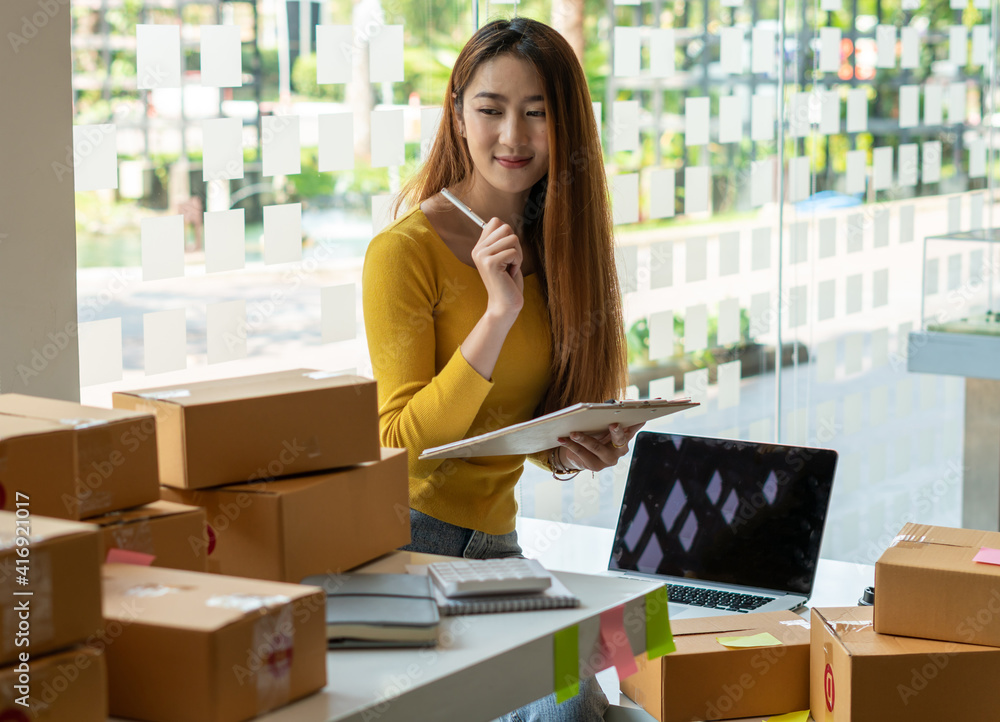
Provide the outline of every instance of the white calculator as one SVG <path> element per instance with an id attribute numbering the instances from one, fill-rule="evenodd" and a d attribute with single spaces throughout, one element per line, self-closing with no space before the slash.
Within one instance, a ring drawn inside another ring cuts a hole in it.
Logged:
<path id="1" fill-rule="evenodd" d="M 456 597 L 480 595 L 492 595 L 541 592 L 551 586 L 552 580 L 550 575 L 538 561 L 518 558 L 508 558 L 431 563 L 428 567 L 428 574 L 436 585 L 446 597 Z"/>

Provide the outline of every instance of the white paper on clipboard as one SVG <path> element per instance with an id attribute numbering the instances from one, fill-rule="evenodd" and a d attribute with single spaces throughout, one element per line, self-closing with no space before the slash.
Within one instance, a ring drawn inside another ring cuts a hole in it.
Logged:
<path id="1" fill-rule="evenodd" d="M 418 459 L 458 458 L 529 454 L 558 446 L 558 438 L 565 437 L 574 431 L 599 436 L 606 432 L 609 425 L 617 423 L 627 427 L 698 406 L 687 397 L 671 400 L 631 400 L 600 403 L 580 403 L 540 417 L 471 438 L 424 450 Z"/>

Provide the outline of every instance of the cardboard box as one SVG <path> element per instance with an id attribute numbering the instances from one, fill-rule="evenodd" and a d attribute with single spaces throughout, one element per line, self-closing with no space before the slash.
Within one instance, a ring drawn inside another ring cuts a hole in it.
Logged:
<path id="1" fill-rule="evenodd" d="M 809 623 L 792 612 L 780 611 L 677 620 L 671 623 L 677 651 L 649 662 L 644 653 L 636 658 L 639 671 L 621 682 L 621 690 L 660 722 L 679 722 L 775 715 L 806 709 L 809 703 Z M 727 648 L 717 641 L 718 636 L 750 636 L 768 632 L 783 643 L 778 646 L 739 649 Z"/>
<path id="2" fill-rule="evenodd" d="M 202 542 L 206 535 L 206 516 L 204 508 L 165 501 L 160 501 L 140 507 L 115 512 L 85 521 L 101 527 L 101 559 L 106 561 L 109 550 L 116 549 L 134 552 L 154 557 L 150 565 L 193 571 L 207 571 L 207 558 L 202 549 Z"/>
<path id="3" fill-rule="evenodd" d="M 0 719 L 15 722 L 20 720 L 37 719 L 47 722 L 106 722 L 108 713 L 107 669 L 104 655 L 99 649 L 83 646 L 78 646 L 43 656 L 32 655 L 27 662 L 0 668 Z M 16 687 L 25 681 L 25 667 L 27 671 L 28 689 Z"/>
<path id="4" fill-rule="evenodd" d="M 1000 533 L 911 524 L 907 524 L 876 563 L 875 630 L 880 633 L 1000 647 L 1000 566 L 972 561 L 982 548 L 1000 549 Z"/>
<path id="5" fill-rule="evenodd" d="M 872 607 L 812 609 L 810 702 L 813 719 L 819 722 L 886 722 L 891 719 L 912 722 L 940 722 L 944 720 L 991 720 L 997 717 L 995 685 L 1000 676 L 1000 648 L 885 635 L 875 633 Z"/>
<path id="6" fill-rule="evenodd" d="M 31 515 L 0 511 L 0 614 L 0 667 L 19 659 L 19 652 L 28 651 L 32 657 L 81 642 L 92 636 L 101 626 L 99 535 L 92 525 Z M 25 521 L 30 525 L 29 544 L 16 541 L 24 538 Z M 19 584 L 21 578 L 27 579 L 27 585 Z M 32 592 L 24 596 L 18 592 Z"/>
<path id="7" fill-rule="evenodd" d="M 378 413 L 375 381 L 359 377 L 305 369 L 188 384 L 184 386 L 113 393 L 114 407 L 156 413 L 161 484 L 179 488 L 203 488 L 344 467 L 379 459 Z"/>
<path id="8" fill-rule="evenodd" d="M 209 534 L 202 545 L 211 572 L 297 583 L 306 576 L 347 570 L 410 543 L 407 455 L 406 450 L 382 448 L 382 460 L 334 472 L 277 481 L 236 485 L 196 491 L 163 487 L 164 498 L 206 508 Z"/>
<path id="9" fill-rule="evenodd" d="M 30 494 L 32 514 L 71 519 L 81 519 L 152 502 L 159 498 L 155 420 L 152 415 L 86 406 L 69 402 L 15 394 L 0 394 L 0 507 L 12 510 L 16 491 Z"/>
<path id="10" fill-rule="evenodd" d="M 234 722 L 249 719 L 321 689 L 326 683 L 325 593 L 318 587 L 273 583 L 203 573 L 125 564 L 104 564 L 103 571 L 104 614 L 106 621 L 110 713 L 115 716 L 160 722 Z"/>

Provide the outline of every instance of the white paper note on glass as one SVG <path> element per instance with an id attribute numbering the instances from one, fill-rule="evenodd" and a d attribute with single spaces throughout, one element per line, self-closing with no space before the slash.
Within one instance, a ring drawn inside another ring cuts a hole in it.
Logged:
<path id="1" fill-rule="evenodd" d="M 684 323 L 684 353 L 701 350 L 707 348 L 707 307 L 704 303 L 686 307 Z"/>
<path id="2" fill-rule="evenodd" d="M 72 126 L 74 187 L 76 192 L 118 188 L 117 134 L 115 124 L 102 124 L 100 125 L 84 125 Z"/>
<path id="3" fill-rule="evenodd" d="M 720 63 L 722 71 L 729 74 L 742 74 L 744 70 L 744 51 L 745 29 L 740 27 L 723 27 L 720 31 Z"/>
<path id="4" fill-rule="evenodd" d="M 990 29 L 988 25 L 975 25 L 972 29 L 972 65 L 985 66 L 989 61 L 990 41 L 989 39 Z"/>
<path id="5" fill-rule="evenodd" d="M 914 127 L 918 124 L 919 92 L 919 86 L 915 85 L 904 85 L 900 87 L 899 96 L 899 127 L 903 128 Z"/>
<path id="6" fill-rule="evenodd" d="M 789 263 L 793 265 L 806 262 L 808 259 L 808 221 L 798 221 L 789 225 L 790 254 Z"/>
<path id="7" fill-rule="evenodd" d="M 614 174 L 611 179 L 613 222 L 617 224 L 636 223 L 639 219 L 639 173 Z"/>
<path id="8" fill-rule="evenodd" d="M 610 139 L 612 152 L 631 151 L 640 151 L 639 122 L 639 101 L 634 100 L 615 101 L 612 107 L 614 131 Z"/>
<path id="9" fill-rule="evenodd" d="M 859 213 L 854 213 L 847 216 L 847 232 L 846 237 L 848 254 L 862 251 L 864 247 L 864 238 L 865 216 Z"/>
<path id="10" fill-rule="evenodd" d="M 649 398 L 670 399 L 675 398 L 675 378 L 671 376 L 659 379 L 651 380 L 649 386 Z"/>
<path id="11" fill-rule="evenodd" d="M 742 120 L 743 99 L 736 96 L 722 96 L 719 100 L 719 143 L 738 142 L 742 140 L 743 118 Z"/>
<path id="12" fill-rule="evenodd" d="M 650 289 L 655 289 L 673 286 L 673 241 L 654 243 L 650 245 Z"/>
<path id="13" fill-rule="evenodd" d="M 751 104 L 751 139 L 755 141 L 770 141 L 775 139 L 775 96 L 767 94 L 753 94 Z"/>
<path id="14" fill-rule="evenodd" d="M 202 121 L 203 141 L 203 179 L 208 182 L 222 180 L 243 178 L 242 122 L 241 118 L 221 118 Z"/>
<path id="15" fill-rule="evenodd" d="M 352 68 L 355 50 L 353 40 L 353 27 L 349 25 L 319 25 L 316 29 L 316 50 L 317 84 L 349 83 L 352 78 Z"/>
<path id="16" fill-rule="evenodd" d="M 835 280 L 831 279 L 822 281 L 818 284 L 817 299 L 817 317 L 818 321 L 823 321 L 832 319 L 835 315 Z"/>
<path id="17" fill-rule="evenodd" d="M 77 329 L 78 333 L 80 372 L 80 386 L 86 386 L 113 382 L 122 380 L 122 334 L 121 317 L 80 323 Z"/>
<path id="18" fill-rule="evenodd" d="M 755 207 L 774 202 L 775 198 L 775 174 L 776 160 L 774 157 L 758 161 L 751 161 L 751 206 Z"/>
<path id="19" fill-rule="evenodd" d="M 142 265 L 143 271 L 142 275 L 143 281 L 148 281 L 180 277 L 184 276 L 184 223 L 182 215 L 143 218 L 140 223 Z"/>
<path id="20" fill-rule="evenodd" d="M 739 273 L 740 261 L 740 231 L 722 232 L 719 237 L 719 276 L 725 276 L 734 275 Z"/>
<path id="21" fill-rule="evenodd" d="M 902 144 L 898 147 L 899 155 L 898 184 L 904 187 L 915 186 L 917 182 L 919 169 L 918 152 L 918 146 L 914 143 Z"/>
<path id="22" fill-rule="evenodd" d="M 968 29 L 963 25 L 956 25 L 949 28 L 949 62 L 954 65 L 960 68 L 968 64 Z"/>
<path id="23" fill-rule="evenodd" d="M 830 91 L 820 91 L 820 116 L 819 133 L 823 135 L 830 135 L 840 133 L 840 99 L 838 91 L 832 90 Z"/>
<path id="24" fill-rule="evenodd" d="M 789 305 L 788 310 L 788 324 L 789 328 L 795 328 L 800 327 L 806 324 L 808 320 L 808 290 L 805 285 L 801 285 L 790 288 L 788 292 Z"/>
<path id="25" fill-rule="evenodd" d="M 706 145 L 709 141 L 710 107 L 710 100 L 706 97 L 690 97 L 685 99 L 685 145 Z"/>
<path id="26" fill-rule="evenodd" d="M 687 283 L 697 282 L 706 280 L 707 274 L 707 239 L 704 237 L 687 238 L 685 242 L 686 270 L 685 279 Z"/>
<path id="27" fill-rule="evenodd" d="M 906 69 L 914 69 L 919 67 L 919 36 L 916 27 L 907 26 L 900 29 L 901 52 L 901 68 Z"/>
<path id="28" fill-rule="evenodd" d="M 866 89 L 862 88 L 848 90 L 847 99 L 847 112 L 846 129 L 848 133 L 863 132 L 867 130 L 868 124 L 868 101 Z"/>
<path id="29" fill-rule="evenodd" d="M 970 204 L 970 216 L 968 229 L 973 230 L 981 229 L 983 226 L 983 215 L 985 199 L 985 194 L 981 193 L 974 193 L 969 196 Z"/>
<path id="30" fill-rule="evenodd" d="M 873 149 L 873 177 L 872 181 L 874 190 L 884 190 L 890 188 L 892 184 L 893 146 L 886 146 Z"/>
<path id="31" fill-rule="evenodd" d="M 776 312 L 771 306 L 769 292 L 765 291 L 751 295 L 750 314 L 750 337 L 769 333 L 771 328 L 771 322 L 772 318 L 776 318 Z"/>
<path id="32" fill-rule="evenodd" d="M 788 119 L 789 133 L 791 137 L 804 137 L 809 134 L 810 126 L 809 108 L 810 94 L 803 92 L 792 93 L 789 99 L 789 115 Z"/>
<path id="33" fill-rule="evenodd" d="M 649 31 L 650 43 L 650 75 L 654 77 L 668 77 L 675 74 L 675 37 L 673 28 L 654 28 Z M 639 47 L 638 41 L 634 44 Z"/>
<path id="34" fill-rule="evenodd" d="M 862 274 L 853 274 L 846 277 L 845 293 L 846 303 L 846 313 L 850 315 L 861 312 L 863 305 L 863 278 Z"/>
<path id="35" fill-rule="evenodd" d="M 876 28 L 876 40 L 877 54 L 876 67 L 881 68 L 895 68 L 896 36 L 896 27 L 893 25 L 878 25 Z"/>
<path id="36" fill-rule="evenodd" d="M 378 32 L 369 36 L 370 83 L 388 82 L 402 82 L 404 78 L 404 34 L 402 25 L 381 25 Z"/>
<path id="37" fill-rule="evenodd" d="M 871 350 L 872 368 L 876 368 L 888 364 L 888 345 L 889 333 L 887 328 L 883 327 L 872 331 L 871 338 Z"/>
<path id="38" fill-rule="evenodd" d="M 207 273 L 223 272 L 245 268 L 245 226 L 243 208 L 224 211 L 206 212 L 204 216 L 205 262 Z"/>
<path id="39" fill-rule="evenodd" d="M 953 196 L 948 199 L 947 224 L 946 233 L 953 233 L 961 230 L 961 216 L 962 200 L 961 196 Z"/>
<path id="40" fill-rule="evenodd" d="M 836 256 L 836 243 L 837 219 L 833 217 L 820 218 L 818 223 L 819 229 L 819 241 L 818 258 L 823 259 Z"/>
<path id="41" fill-rule="evenodd" d="M 615 251 L 616 270 L 618 274 L 619 286 L 622 293 L 633 293 L 637 291 L 638 281 L 638 249 L 636 245 L 617 245 Z"/>
<path id="42" fill-rule="evenodd" d="M 909 243 L 914 241 L 915 237 L 915 206 L 911 204 L 899 207 L 900 229 L 900 243 Z"/>
<path id="43" fill-rule="evenodd" d="M 822 11 L 835 12 L 842 10 L 842 0 L 821 0 L 820 7 Z"/>
<path id="44" fill-rule="evenodd" d="M 770 266 L 771 246 L 771 229 L 767 226 L 753 228 L 751 235 L 751 271 L 767 270 Z"/>
<path id="45" fill-rule="evenodd" d="M 965 81 L 949 84 L 948 122 L 951 124 L 964 123 L 966 118 L 967 86 Z"/>
<path id="46" fill-rule="evenodd" d="M 320 289 L 321 300 L 321 331 L 322 343 L 330 343 L 354 339 L 357 335 L 356 302 L 356 284 L 352 283 L 324 287 Z"/>
<path id="47" fill-rule="evenodd" d="M 136 79 L 138 89 L 181 88 L 181 41 L 179 24 L 163 25 L 148 25 L 138 24 L 136 28 Z"/>
<path id="48" fill-rule="evenodd" d="M 401 165 L 405 162 L 404 129 L 404 110 L 376 110 L 371 113 L 371 137 L 372 167 L 391 167 Z"/>
<path id="49" fill-rule="evenodd" d="M 928 141 L 923 143 L 922 152 L 923 157 L 922 176 L 923 183 L 935 183 L 940 181 L 941 173 L 941 165 L 942 145 L 941 141 Z"/>
<path id="50" fill-rule="evenodd" d="M 810 182 L 810 160 L 809 156 L 792 157 L 789 161 L 789 201 L 794 202 L 804 200 L 809 196 Z"/>
<path id="51" fill-rule="evenodd" d="M 262 176 L 267 177 L 278 175 L 292 175 L 301 173 L 300 128 L 298 116 L 287 115 L 275 116 L 262 116 Z"/>
<path id="52" fill-rule="evenodd" d="M 873 216 L 873 246 L 876 248 L 884 247 L 889 245 L 889 209 L 886 207 L 881 207 L 874 211 Z"/>
<path id="53" fill-rule="evenodd" d="M 213 364 L 242 359 L 247 356 L 247 342 L 246 301 L 242 299 L 233 301 L 207 304 L 207 333 L 208 363 Z"/>
<path id="54" fill-rule="evenodd" d="M 146 376 L 186 369 L 186 321 L 185 308 L 168 310 L 143 314 L 144 369 Z"/>
<path id="55" fill-rule="evenodd" d="M 637 27 L 625 26 L 614 26 L 614 76 L 619 77 L 634 77 L 639 75 L 640 71 L 641 39 L 641 29 Z"/>
<path id="56" fill-rule="evenodd" d="M 818 382 L 829 382 L 834 380 L 837 358 L 837 344 L 835 339 L 817 342 L 817 365 L 816 369 Z"/>
<path id="57" fill-rule="evenodd" d="M 938 125 L 942 124 L 943 86 L 928 84 L 924 86 L 924 121 L 925 125 Z"/>
<path id="58" fill-rule="evenodd" d="M 649 357 L 651 361 L 670 358 L 674 355 L 674 318 L 672 310 L 654 312 L 649 315 L 648 333 L 649 349 Z"/>
<path id="59" fill-rule="evenodd" d="M 319 149 L 318 168 L 319 172 L 327 172 L 349 170 L 354 169 L 353 136 L 353 112 L 348 111 L 336 113 L 318 115 L 318 145 Z"/>
<path id="60" fill-rule="evenodd" d="M 242 87 L 242 69 L 241 28 L 237 25 L 202 25 L 200 43 L 201 63 L 201 85 L 207 87 Z"/>
<path id="61" fill-rule="evenodd" d="M 969 178 L 978 178 L 985 177 L 986 173 L 986 162 L 987 158 L 986 149 L 986 143 L 985 139 L 980 138 L 968 141 L 969 161 Z"/>
<path id="62" fill-rule="evenodd" d="M 650 171 L 650 218 L 668 218 L 675 216 L 675 173 L 674 169 L 657 168 Z"/>
<path id="63" fill-rule="evenodd" d="M 867 152 L 863 150 L 847 151 L 846 157 L 845 192 L 849 194 L 862 193 L 865 191 Z"/>
<path id="64" fill-rule="evenodd" d="M 820 45 L 819 68 L 820 72 L 838 72 L 840 65 L 840 47 L 842 36 L 841 28 L 827 27 L 820 27 Z"/>
<path id="65" fill-rule="evenodd" d="M 263 210 L 263 236 L 261 240 L 265 265 L 300 261 L 302 257 L 301 203 L 265 206 Z"/>
<path id="66" fill-rule="evenodd" d="M 728 363 L 720 364 L 717 369 L 718 397 L 718 409 L 737 407 L 740 403 L 741 361 L 737 360 Z"/>
<path id="67" fill-rule="evenodd" d="M 873 291 L 872 302 L 873 308 L 879 308 L 888 305 L 888 301 L 889 273 L 888 269 L 878 269 L 873 274 Z"/>
<path id="68" fill-rule="evenodd" d="M 719 301 L 719 312 L 717 332 L 717 345 L 724 346 L 740 342 L 740 311 L 739 300 L 735 298 L 727 298 Z"/>
<path id="69" fill-rule="evenodd" d="M 685 214 L 689 214 L 709 211 L 709 200 L 710 168 L 705 166 L 687 167 L 684 172 L 685 182 L 685 203 L 684 210 Z"/>
<path id="70" fill-rule="evenodd" d="M 847 375 L 853 375 L 862 371 L 863 348 L 864 336 L 860 333 L 853 333 L 845 336 L 844 342 L 845 346 L 845 371 Z M 860 400 L 862 396 L 860 393 L 852 396 L 857 396 L 857 403 L 860 409 Z"/>
<path id="71" fill-rule="evenodd" d="M 775 68 L 776 38 L 774 27 L 758 26 L 753 27 L 752 34 L 752 50 L 751 73 L 773 73 Z"/>

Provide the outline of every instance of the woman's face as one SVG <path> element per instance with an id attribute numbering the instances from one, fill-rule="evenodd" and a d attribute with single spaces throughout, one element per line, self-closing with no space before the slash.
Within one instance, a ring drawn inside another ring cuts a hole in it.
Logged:
<path id="1" fill-rule="evenodd" d="M 548 172 L 548 138 L 543 86 L 541 80 L 528 62 L 507 54 L 481 64 L 465 91 L 462 125 L 475 167 L 484 180 L 499 191 L 514 193 L 527 191 Z M 521 163 L 504 162 L 504 159 L 528 159 Z"/>

